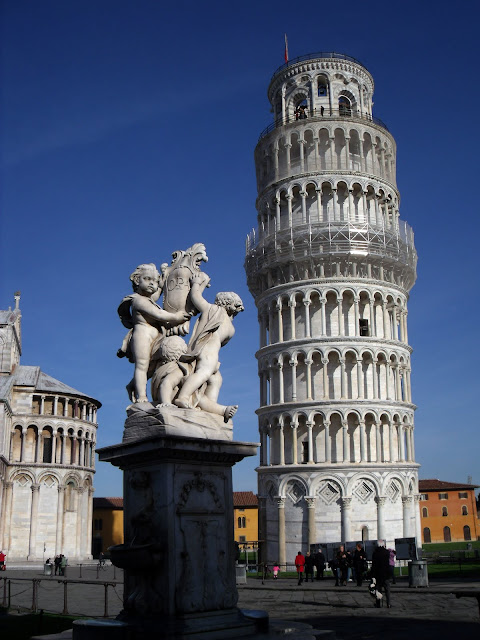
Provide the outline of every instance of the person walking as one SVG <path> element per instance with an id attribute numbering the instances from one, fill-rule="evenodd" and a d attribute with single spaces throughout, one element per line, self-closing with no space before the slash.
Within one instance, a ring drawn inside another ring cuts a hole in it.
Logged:
<path id="1" fill-rule="evenodd" d="M 390 579 L 389 552 L 385 547 L 385 541 L 381 540 L 378 540 L 378 545 L 372 555 L 372 568 L 371 572 L 372 576 L 376 581 L 376 590 L 381 593 L 385 590 L 386 603 L 388 608 L 391 608 L 390 589 Z M 378 608 L 381 606 L 381 600 L 377 598 L 374 606 Z"/>
<path id="2" fill-rule="evenodd" d="M 314 580 L 314 556 L 309 553 L 308 551 L 305 557 L 305 580 L 307 583 L 310 575 L 311 582 L 315 581 Z"/>
<path id="3" fill-rule="evenodd" d="M 354 552 L 353 559 L 353 566 L 354 568 L 357 586 L 362 586 L 363 576 L 366 571 L 367 567 L 367 559 L 365 551 L 361 543 L 357 543 L 356 548 Z"/>
<path id="4" fill-rule="evenodd" d="M 298 551 L 298 553 L 295 559 L 295 564 L 298 576 L 298 585 L 300 586 L 303 582 L 303 576 L 305 565 L 305 558 L 301 552 L 302 551 Z"/>
<path id="5" fill-rule="evenodd" d="M 396 551 L 390 548 L 386 550 L 389 552 L 389 576 L 392 581 L 393 584 L 396 584 L 395 575 L 395 567 Z"/>
<path id="6" fill-rule="evenodd" d="M 347 582 L 348 571 L 349 561 L 347 554 L 345 551 L 344 545 L 340 545 L 339 549 L 336 555 L 337 565 L 337 578 L 336 587 L 339 581 L 341 586 L 346 586 Z"/>

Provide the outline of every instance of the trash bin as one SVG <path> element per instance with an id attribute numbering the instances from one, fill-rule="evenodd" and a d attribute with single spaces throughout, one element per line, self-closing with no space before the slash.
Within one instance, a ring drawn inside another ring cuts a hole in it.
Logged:
<path id="1" fill-rule="evenodd" d="M 238 565 L 237 563 L 236 568 L 236 584 L 245 584 L 247 583 L 246 570 L 246 565 Z"/>
<path id="2" fill-rule="evenodd" d="M 428 579 L 428 575 L 427 562 L 423 560 L 411 560 L 408 565 L 409 587 L 429 587 Z"/>
<path id="3" fill-rule="evenodd" d="M 52 574 L 52 567 L 53 565 L 49 563 L 45 563 L 44 566 L 44 575 L 47 576 L 51 576 Z"/>

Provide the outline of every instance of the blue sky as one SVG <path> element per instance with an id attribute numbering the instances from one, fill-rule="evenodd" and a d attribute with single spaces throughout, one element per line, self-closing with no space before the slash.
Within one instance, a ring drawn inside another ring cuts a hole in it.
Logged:
<path id="1" fill-rule="evenodd" d="M 416 457 L 422 465 L 419 477 L 480 483 L 478 419 L 479 209 L 475 189 L 479 169 L 477 29 L 480 11 L 475 3 L 463 3 L 461 12 L 449 2 L 294 3 L 290 2 L 156 2 L 151 0 L 39 1 L 3 0 L 2 7 L 1 254 L 0 306 L 7 309 L 17 288 L 22 291 L 23 333 L 23 364 L 39 364 L 45 372 L 100 400 L 98 444 L 104 446 L 120 442 L 128 401 L 124 387 L 131 375 L 131 365 L 115 356 L 124 334 L 115 310 L 130 288 L 129 275 L 138 263 L 168 261 L 173 250 L 204 242 L 210 259 L 205 269 L 212 279 L 210 301 L 217 290 L 234 290 L 242 296 L 247 310 L 236 319 L 237 334 L 221 355 L 224 382 L 220 400 L 241 405 L 235 420 L 235 439 L 257 442 L 258 377 L 254 354 L 258 346 L 257 311 L 246 287 L 243 267 L 245 235 L 256 223 L 253 151 L 260 131 L 272 121 L 265 92 L 274 70 L 283 63 L 283 33 L 288 33 L 290 57 L 318 51 L 337 51 L 356 57 L 370 70 L 376 83 L 374 114 L 386 122 L 398 145 L 397 180 L 401 195 L 401 217 L 414 228 L 419 259 L 418 278 L 409 303 L 409 340 L 414 349 L 412 371 L 413 398 L 416 404 Z M 121 474 L 106 463 L 97 463 L 96 495 L 121 495 Z M 255 459 L 234 468 L 235 490 L 256 490 Z"/>

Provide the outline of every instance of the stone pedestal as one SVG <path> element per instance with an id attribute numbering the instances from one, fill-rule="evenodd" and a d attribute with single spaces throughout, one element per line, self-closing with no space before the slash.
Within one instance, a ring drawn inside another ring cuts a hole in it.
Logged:
<path id="1" fill-rule="evenodd" d="M 222 433 L 218 439 L 187 437 L 186 431 L 165 423 L 153 430 L 143 429 L 139 439 L 133 439 L 131 414 L 127 420 L 123 443 L 98 450 L 100 460 L 110 462 L 124 471 L 124 544 L 111 548 L 112 563 L 125 569 L 124 609 L 118 618 L 128 623 L 137 638 L 147 637 L 155 630 L 155 637 L 166 638 L 193 637 L 197 634 L 211 638 L 246 637 L 255 631 L 255 625 L 236 609 L 235 561 L 233 511 L 232 466 L 245 457 L 255 455 L 257 444 L 228 441 Z M 152 410 L 145 419 L 152 420 Z"/>

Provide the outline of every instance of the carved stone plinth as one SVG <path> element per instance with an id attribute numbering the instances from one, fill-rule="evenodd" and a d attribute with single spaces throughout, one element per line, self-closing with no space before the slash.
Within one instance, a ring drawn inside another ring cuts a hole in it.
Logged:
<path id="1" fill-rule="evenodd" d="M 232 466 L 245 457 L 255 455 L 257 444 L 170 435 L 175 429 L 167 426 L 164 435 L 154 435 L 138 440 L 124 439 L 123 443 L 98 450 L 100 460 L 110 462 L 124 471 L 124 544 L 111 548 L 112 562 L 125 570 L 124 609 L 118 618 L 132 625 L 135 638 L 147 637 L 154 630 L 158 638 L 183 638 L 208 633 L 208 638 L 248 637 L 256 627 L 236 609 L 237 598 L 233 526 Z"/>

